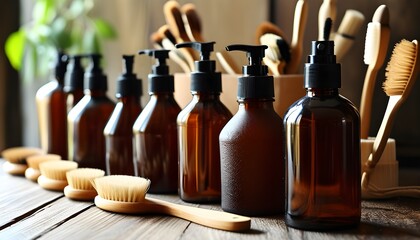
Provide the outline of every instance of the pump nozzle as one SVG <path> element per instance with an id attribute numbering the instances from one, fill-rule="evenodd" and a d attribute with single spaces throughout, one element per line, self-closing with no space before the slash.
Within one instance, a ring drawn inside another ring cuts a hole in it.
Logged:
<path id="1" fill-rule="evenodd" d="M 264 65 L 263 66 L 262 61 L 265 55 L 265 51 L 268 47 L 265 45 L 248 45 L 236 44 L 234 45 L 230 45 L 226 47 L 227 52 L 228 51 L 242 51 L 247 53 L 249 64 L 248 66 L 243 66 L 243 75 L 258 76 L 266 76 L 268 72 L 268 67 Z"/>
<path id="2" fill-rule="evenodd" d="M 107 77 L 103 73 L 101 66 L 100 67 L 101 54 L 96 53 L 92 54 L 85 55 L 91 59 L 91 63 L 86 73 L 85 74 L 85 89 L 96 90 L 101 90 L 106 91 L 107 89 Z"/>
<path id="3" fill-rule="evenodd" d="M 74 56 L 70 56 L 70 60 L 71 60 L 69 68 L 70 68 L 69 75 L 66 79 L 66 84 L 65 82 L 64 90 L 67 92 L 71 92 L 76 90 L 77 89 L 83 89 L 84 73 L 84 69 L 82 66 L 81 62 L 82 58 L 86 57 L 86 55 L 72 55 Z"/>
<path id="4" fill-rule="evenodd" d="M 143 50 L 139 51 L 139 54 L 145 54 L 154 58 L 157 59 L 156 63 L 153 67 L 152 72 L 154 74 L 161 75 L 165 75 L 169 74 L 169 68 L 166 63 L 166 59 L 168 59 L 170 50 L 162 49 L 156 49 L 151 50 Z"/>
<path id="5" fill-rule="evenodd" d="M 68 65 L 69 60 L 68 56 L 63 52 L 62 51 L 58 51 L 56 64 L 55 69 L 55 77 L 59 80 L 64 80 L 65 73 L 67 68 L 67 63 Z"/>
<path id="6" fill-rule="evenodd" d="M 190 47 L 200 52 L 200 59 L 201 61 L 206 60 L 210 60 L 210 53 L 214 50 L 214 46 L 215 42 L 214 41 L 212 42 L 190 42 L 180 43 L 175 45 L 177 48 Z"/>
<path id="7" fill-rule="evenodd" d="M 126 75 L 132 75 L 133 73 L 133 67 L 134 59 L 134 55 L 123 55 L 123 73 Z"/>

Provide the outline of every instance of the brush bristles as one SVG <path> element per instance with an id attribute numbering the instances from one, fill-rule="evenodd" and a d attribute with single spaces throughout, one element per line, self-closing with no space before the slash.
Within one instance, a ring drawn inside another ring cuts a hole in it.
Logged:
<path id="1" fill-rule="evenodd" d="M 279 49 L 277 45 L 277 40 L 280 39 L 281 39 L 281 37 L 271 33 L 266 33 L 260 37 L 260 41 L 262 45 L 267 45 L 268 47 L 269 48 L 265 49 L 265 56 L 267 57 L 273 61 L 278 61 L 280 58 L 280 53 Z"/>
<path id="2" fill-rule="evenodd" d="M 43 154 L 41 155 L 37 155 L 31 156 L 26 159 L 29 167 L 36 170 L 39 170 L 39 164 L 43 162 L 59 160 L 61 160 L 61 156 L 56 154 Z"/>
<path id="3" fill-rule="evenodd" d="M 13 163 L 26 164 L 26 159 L 30 156 L 36 155 L 45 154 L 43 150 L 39 148 L 31 147 L 15 147 L 7 149 L 6 149 L 1 152 L 1 154 L 6 161 Z"/>
<path id="4" fill-rule="evenodd" d="M 368 65 L 371 64 L 376 60 L 379 53 L 379 41 L 380 37 L 381 25 L 378 23 L 374 22 L 370 22 L 367 27 L 367 31 L 365 39 L 364 58 L 364 63 Z"/>
<path id="5" fill-rule="evenodd" d="M 284 34 L 281 29 L 274 24 L 270 22 L 263 22 L 257 27 L 256 34 L 256 40 L 257 44 L 261 44 L 260 39 L 261 36 L 268 33 L 271 33 L 281 37 L 284 37 Z"/>
<path id="6" fill-rule="evenodd" d="M 100 169 L 86 168 L 79 168 L 81 169 L 76 169 L 66 172 L 66 175 L 68 183 L 72 188 L 82 190 L 94 190 L 91 181 L 96 178 L 101 177 L 105 175 L 104 171 Z"/>
<path id="7" fill-rule="evenodd" d="M 61 160 L 57 161 L 50 161 L 41 163 L 39 166 L 41 174 L 42 175 L 50 179 L 57 180 L 63 180 L 67 181 L 66 176 L 66 172 L 77 168 L 79 166 L 76 162 L 64 160 Z"/>
<path id="8" fill-rule="evenodd" d="M 104 199 L 123 202 L 139 202 L 144 200 L 146 192 L 149 188 L 150 184 L 150 180 L 144 178 L 131 176 L 119 175 L 112 175 L 99 178 L 92 180 L 92 184 L 98 193 L 99 196 Z"/>
<path id="9" fill-rule="evenodd" d="M 415 64 L 417 51 L 417 47 L 415 43 L 409 41 L 405 39 L 395 45 L 391 58 L 387 65 L 385 74 L 386 80 L 383 84 L 383 88 L 385 92 L 388 96 L 402 95 L 406 88 L 407 84 L 410 79 Z"/>

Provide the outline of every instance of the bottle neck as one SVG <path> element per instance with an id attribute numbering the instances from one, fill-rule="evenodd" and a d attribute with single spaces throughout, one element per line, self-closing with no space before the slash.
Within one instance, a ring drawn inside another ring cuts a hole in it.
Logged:
<path id="1" fill-rule="evenodd" d="M 95 89 L 93 90 L 90 89 L 86 89 L 84 90 L 85 94 L 90 95 L 92 97 L 102 97 L 106 96 L 106 91 L 102 90 Z"/>
<path id="2" fill-rule="evenodd" d="M 252 98 L 254 99 L 238 99 L 239 106 L 240 110 L 241 108 L 246 110 L 251 109 L 274 109 L 273 105 L 274 99 L 270 98 L 258 99 Z"/>
<path id="3" fill-rule="evenodd" d="M 307 96 L 310 97 L 319 97 L 338 96 L 339 94 L 338 88 L 308 88 L 306 89 L 307 93 Z"/>
<path id="4" fill-rule="evenodd" d="M 202 101 L 219 101 L 220 99 L 220 93 L 216 92 L 208 93 L 210 92 L 198 92 L 192 91 L 193 99 L 196 99 Z"/>
<path id="5" fill-rule="evenodd" d="M 124 104 L 128 104 L 132 103 L 136 104 L 140 104 L 140 97 L 136 96 L 125 96 L 118 98 L 118 101 Z"/>

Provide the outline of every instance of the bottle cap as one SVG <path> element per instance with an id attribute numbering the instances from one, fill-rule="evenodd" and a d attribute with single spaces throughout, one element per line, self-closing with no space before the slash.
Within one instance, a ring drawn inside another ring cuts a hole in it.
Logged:
<path id="1" fill-rule="evenodd" d="M 234 45 L 230 45 L 226 47 L 226 51 L 235 51 L 233 50 L 243 51 L 247 53 L 249 64 L 242 67 L 243 76 L 238 78 L 238 98 L 242 99 L 253 98 L 274 98 L 274 81 L 272 76 L 268 76 L 268 67 L 262 64 L 262 60 L 265 55 L 265 49 L 267 49 L 267 45 L 246 45 L 236 44 Z"/>
<path id="2" fill-rule="evenodd" d="M 86 56 L 91 58 L 91 63 L 87 70 L 85 74 L 84 87 L 85 89 L 94 90 L 98 90 L 107 91 L 107 77 L 103 72 L 102 68 L 100 66 L 100 61 L 102 56 L 99 54 L 90 54 Z"/>
<path id="3" fill-rule="evenodd" d="M 67 55 L 63 52 L 62 51 L 58 51 L 56 64 L 55 67 L 55 77 L 59 82 L 63 83 L 69 60 Z"/>
<path id="4" fill-rule="evenodd" d="M 133 72 L 134 55 L 124 55 L 122 56 L 123 60 L 123 72 L 119 77 L 117 80 L 116 97 L 119 98 L 127 96 L 131 96 L 140 97 L 142 94 L 142 83 Z"/>
<path id="5" fill-rule="evenodd" d="M 311 51 L 311 55 L 308 56 L 308 63 L 305 64 L 304 80 L 304 84 L 305 88 L 341 88 L 341 65 L 338 63 L 336 63 L 336 57 L 334 54 L 334 41 L 329 41 L 329 34 L 331 27 L 331 20 L 327 20 L 325 24 L 324 33 L 324 41 L 312 41 Z"/>
<path id="6" fill-rule="evenodd" d="M 76 90 L 77 89 L 83 89 L 84 79 L 84 69 L 81 64 L 81 59 L 86 56 L 80 55 L 72 55 L 74 56 L 70 56 L 69 71 L 68 76 L 66 79 L 64 89 L 65 92 L 71 92 Z"/>
<path id="7" fill-rule="evenodd" d="M 220 93 L 222 90 L 221 77 L 221 73 L 215 71 L 216 66 L 216 62 L 214 60 L 210 60 L 210 54 L 213 50 L 215 42 L 188 42 L 186 43 L 175 44 L 177 48 L 190 47 L 200 52 L 200 60 L 195 62 L 195 68 L 196 70 L 191 73 L 191 91 L 202 92 L 207 92 Z"/>
<path id="8" fill-rule="evenodd" d="M 152 57 L 156 58 L 156 64 L 152 68 L 152 72 L 148 75 L 149 85 L 149 92 L 153 93 L 154 92 L 174 92 L 174 76 L 169 74 L 169 68 L 167 64 L 166 65 L 166 60 L 169 56 L 170 50 L 161 49 L 157 50 L 143 50 L 139 51 L 139 54 L 145 54 Z"/>

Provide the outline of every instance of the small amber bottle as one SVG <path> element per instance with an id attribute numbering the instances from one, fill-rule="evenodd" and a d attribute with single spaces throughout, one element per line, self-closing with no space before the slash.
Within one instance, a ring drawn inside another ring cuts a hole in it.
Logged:
<path id="1" fill-rule="evenodd" d="M 340 64 L 336 63 L 333 41 L 312 41 L 312 54 L 308 58 L 309 62 L 305 65 L 304 80 L 307 95 L 293 104 L 285 115 L 284 119 L 286 142 L 287 183 L 286 192 L 286 210 L 285 221 L 288 226 L 310 230 L 330 230 L 355 226 L 359 224 L 361 215 L 360 128 L 360 119 L 358 111 L 350 101 L 340 95 L 338 89 L 341 85 L 341 75 Z"/>
<path id="2" fill-rule="evenodd" d="M 60 51 L 57 57 L 57 63 L 55 67 L 55 78 L 51 81 L 40 88 L 36 94 L 36 101 L 40 134 L 41 145 L 43 150 L 48 153 L 56 154 L 60 155 L 63 159 L 67 159 L 67 122 L 66 99 L 66 94 L 63 89 L 64 85 L 64 78 L 68 62 L 68 57 Z"/>
<path id="3" fill-rule="evenodd" d="M 104 133 L 106 141 L 106 171 L 107 175 L 134 175 L 133 152 L 133 132 L 132 128 L 135 121 L 142 109 L 140 101 L 140 98 L 142 94 L 142 83 L 133 72 L 134 55 L 125 55 L 123 56 L 125 71 L 117 81 L 117 85 L 116 96 L 118 101 L 110 118 L 104 129 Z"/>
<path id="4" fill-rule="evenodd" d="M 85 74 L 85 96 L 72 108 L 68 114 L 69 159 L 77 162 L 80 167 L 85 167 L 98 168 L 105 171 L 106 167 L 105 160 L 105 138 L 103 134 L 104 128 L 115 106 L 114 102 L 110 100 L 106 94 L 107 88 L 107 78 L 100 67 L 100 63 L 101 55 L 97 54 L 91 54 L 90 57 L 92 62 L 90 68 Z"/>
<path id="5" fill-rule="evenodd" d="M 74 55 L 70 57 L 68 76 L 66 78 L 64 89 L 67 95 L 67 113 L 84 97 L 84 69 L 81 64 L 81 60 L 85 55 Z"/>
<path id="6" fill-rule="evenodd" d="M 191 92 L 193 96 L 191 101 L 179 114 L 177 118 L 178 132 L 179 156 L 179 193 L 182 200 L 190 202 L 220 202 L 221 190 L 220 161 L 219 134 L 222 129 L 232 116 L 230 112 L 220 100 L 221 86 L 221 72 L 215 72 L 215 61 L 209 60 L 210 53 L 213 51 L 214 42 L 201 43 L 195 42 L 193 43 L 184 43 L 175 45 L 178 47 L 192 47 L 201 52 L 200 61 L 195 62 L 196 71 L 191 73 Z"/>
<path id="7" fill-rule="evenodd" d="M 284 212 L 284 174 L 283 126 L 282 119 L 275 111 L 273 106 L 274 100 L 274 82 L 273 77 L 267 75 L 268 69 L 262 62 L 266 46 L 230 45 L 227 50 L 235 50 L 246 51 L 249 58 L 249 65 L 243 67 L 243 76 L 238 79 L 238 98 L 239 107 L 238 111 L 222 130 L 220 134 L 221 173 L 222 187 L 221 207 L 224 211 L 251 216 L 256 216 L 280 214 Z"/>
<path id="8" fill-rule="evenodd" d="M 153 66 L 152 73 L 148 75 L 150 100 L 135 122 L 133 129 L 134 135 L 134 156 L 136 175 L 147 178 L 151 180 L 150 188 L 148 192 L 155 193 L 176 193 L 178 189 L 178 158 L 177 127 L 176 120 L 177 116 L 181 110 L 174 98 L 174 79 L 173 75 L 169 75 L 169 67 L 165 64 L 168 57 L 169 50 L 143 50 L 139 54 L 147 54 L 157 59 L 157 64 Z"/>

